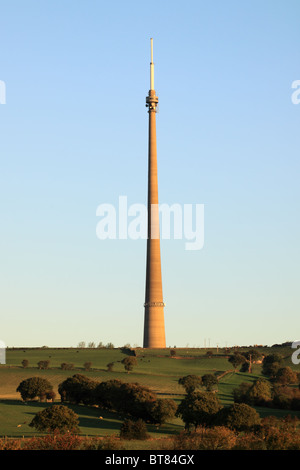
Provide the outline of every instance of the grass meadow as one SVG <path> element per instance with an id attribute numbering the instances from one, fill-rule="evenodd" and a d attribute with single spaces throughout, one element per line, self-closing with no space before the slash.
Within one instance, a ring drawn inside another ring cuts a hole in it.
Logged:
<path id="1" fill-rule="evenodd" d="M 158 397 L 170 397 L 178 403 L 184 398 L 184 389 L 177 383 L 180 377 L 190 374 L 203 375 L 207 373 L 221 373 L 228 371 L 219 381 L 218 390 L 218 395 L 222 404 L 226 406 L 233 403 L 233 390 L 242 382 L 250 382 L 261 376 L 261 364 L 254 364 L 252 373 L 235 373 L 224 352 L 213 350 L 213 357 L 209 358 L 204 349 L 176 349 L 176 357 L 171 357 L 169 350 L 136 350 L 138 364 L 130 374 L 125 371 L 121 362 L 127 352 L 121 349 L 56 348 L 16 348 L 7 350 L 6 365 L 0 365 L 0 436 L 15 437 L 27 437 L 41 435 L 28 425 L 36 413 L 52 404 L 38 401 L 23 403 L 16 389 L 21 381 L 27 378 L 37 376 L 47 378 L 51 383 L 57 395 L 56 402 L 61 401 L 57 389 L 59 384 L 67 378 L 77 373 L 83 374 L 99 382 L 111 379 L 117 379 L 127 382 L 137 382 L 148 387 L 157 393 Z M 97 407 L 91 407 L 80 405 L 68 405 L 79 415 L 81 436 L 103 436 L 118 434 L 123 420 L 122 416 Z M 160 440 L 181 431 L 184 427 L 182 422 L 178 417 L 160 427 L 153 425 L 148 425 L 148 431 L 152 439 Z M 291 358 L 291 350 L 287 348 L 264 348 L 263 352 L 268 354 L 279 351 L 285 358 L 285 363 L 299 372 L 299 366 L 292 365 Z M 300 412 L 292 412 L 285 410 L 257 408 L 262 417 L 268 414 L 275 415 L 279 417 L 288 414 L 297 415 L 300 419 Z M 49 370 L 39 370 L 37 364 L 41 360 L 50 360 Z M 62 370 L 60 365 L 65 362 L 74 364 L 74 370 Z M 106 367 L 109 362 L 114 362 L 114 368 L 112 372 L 108 372 Z M 92 362 L 91 370 L 85 371 L 84 362 Z M 29 360 L 28 368 L 23 368 L 21 364 L 23 359 Z M 149 443 L 137 444 L 143 446 L 154 445 Z M 129 445 L 134 448 L 134 442 Z"/>

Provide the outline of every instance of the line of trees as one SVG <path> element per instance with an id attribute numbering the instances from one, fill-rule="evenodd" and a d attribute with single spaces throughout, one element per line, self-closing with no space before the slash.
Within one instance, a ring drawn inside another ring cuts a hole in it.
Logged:
<path id="1" fill-rule="evenodd" d="M 206 390 L 210 392 L 214 390 L 215 392 L 217 389 L 218 381 L 217 377 L 213 374 L 208 373 L 201 376 L 193 375 L 189 375 L 179 378 L 178 383 L 183 386 L 186 392 L 186 393 L 190 393 L 196 390 L 197 389 L 204 387 Z"/>
<path id="2" fill-rule="evenodd" d="M 96 342 L 90 342 L 86 343 L 85 341 L 80 341 L 77 346 L 79 348 L 100 348 L 113 349 L 115 348 L 114 344 L 110 342 L 106 344 L 104 344 L 101 342 L 100 341 L 96 347 Z"/>
<path id="3" fill-rule="evenodd" d="M 157 398 L 156 394 L 148 388 L 137 383 L 126 383 L 119 380 L 110 380 L 99 383 L 81 374 L 76 374 L 72 377 L 69 377 L 59 385 L 58 389 L 62 403 L 67 402 L 74 404 L 97 405 L 110 410 L 119 412 L 135 418 L 139 418 L 152 423 L 163 424 L 166 420 L 174 417 L 177 407 L 173 399 L 161 399 Z"/>

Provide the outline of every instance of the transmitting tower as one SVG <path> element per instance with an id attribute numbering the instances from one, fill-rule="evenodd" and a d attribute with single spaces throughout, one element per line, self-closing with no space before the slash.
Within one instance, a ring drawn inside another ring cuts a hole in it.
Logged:
<path id="1" fill-rule="evenodd" d="M 148 107 L 149 119 L 148 169 L 148 228 L 147 251 L 146 279 L 144 329 L 144 335 L 143 348 L 166 348 L 164 317 L 164 307 L 162 286 L 161 265 L 159 222 L 158 191 L 157 164 L 156 125 L 156 115 L 158 103 L 158 98 L 155 93 L 154 84 L 153 42 L 151 37 L 150 89 L 146 100 L 146 106 Z"/>

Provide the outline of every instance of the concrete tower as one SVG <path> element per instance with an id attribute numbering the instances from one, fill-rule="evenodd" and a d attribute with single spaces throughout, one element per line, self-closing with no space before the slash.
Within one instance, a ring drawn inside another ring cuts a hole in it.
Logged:
<path id="1" fill-rule="evenodd" d="M 158 101 L 154 88 L 153 40 L 151 39 L 150 87 L 149 93 L 146 99 L 146 106 L 148 107 L 149 119 L 148 169 L 148 228 L 147 251 L 146 282 L 145 302 L 144 335 L 143 348 L 166 348 L 164 318 L 164 307 L 162 287 L 161 264 L 160 245 L 159 222 L 158 193 L 157 164 L 156 127 L 156 116 Z"/>

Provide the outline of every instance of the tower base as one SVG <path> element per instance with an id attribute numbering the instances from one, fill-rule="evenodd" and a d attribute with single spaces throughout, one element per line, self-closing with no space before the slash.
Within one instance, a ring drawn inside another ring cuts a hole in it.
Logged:
<path id="1" fill-rule="evenodd" d="M 164 305 L 161 301 L 156 305 L 151 306 L 145 305 L 144 334 L 143 348 L 166 348 L 165 330 L 164 319 Z"/>

